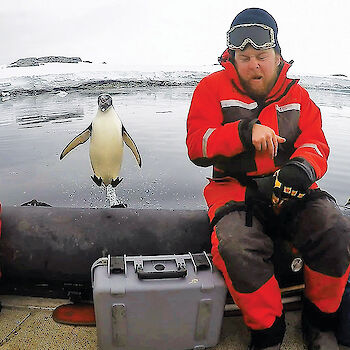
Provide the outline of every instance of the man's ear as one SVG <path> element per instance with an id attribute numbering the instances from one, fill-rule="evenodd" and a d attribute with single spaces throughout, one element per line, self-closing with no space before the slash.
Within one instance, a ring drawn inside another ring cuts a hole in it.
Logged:
<path id="1" fill-rule="evenodd" d="M 276 59 L 276 63 L 278 67 L 280 65 L 282 60 L 280 55 L 277 55 Z"/>

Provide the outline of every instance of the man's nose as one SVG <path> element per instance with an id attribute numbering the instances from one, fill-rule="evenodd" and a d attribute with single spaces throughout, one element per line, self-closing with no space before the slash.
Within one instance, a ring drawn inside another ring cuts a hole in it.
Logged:
<path id="1" fill-rule="evenodd" d="M 252 57 L 249 62 L 249 67 L 252 69 L 259 69 L 260 67 L 260 65 L 257 59 L 253 57 Z"/>

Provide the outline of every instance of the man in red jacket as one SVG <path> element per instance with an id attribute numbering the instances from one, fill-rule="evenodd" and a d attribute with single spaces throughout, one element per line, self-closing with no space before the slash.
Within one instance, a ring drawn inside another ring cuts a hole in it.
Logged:
<path id="1" fill-rule="evenodd" d="M 303 256 L 304 264 L 305 295 L 302 318 L 303 335 L 309 349 L 333 350 L 339 348 L 334 333 L 336 315 L 349 274 L 349 261 L 350 223 L 340 212 L 330 195 L 318 188 L 316 182 L 326 173 L 329 148 L 322 129 L 320 111 L 297 81 L 286 77 L 290 64 L 283 60 L 277 37 L 277 25 L 273 17 L 263 9 L 251 8 L 243 11 L 236 16 L 227 35 L 227 48 L 220 60 L 224 69 L 205 77 L 195 89 L 187 121 L 187 146 L 190 159 L 198 166 L 213 166 L 213 175 L 204 191 L 212 228 L 212 252 L 214 264 L 222 271 L 229 290 L 235 302 L 240 308 L 245 322 L 251 332 L 250 349 L 280 349 L 285 331 L 285 323 L 279 287 L 274 275 L 274 269 L 271 259 L 273 252 L 273 241 L 276 236 L 288 238 Z"/>

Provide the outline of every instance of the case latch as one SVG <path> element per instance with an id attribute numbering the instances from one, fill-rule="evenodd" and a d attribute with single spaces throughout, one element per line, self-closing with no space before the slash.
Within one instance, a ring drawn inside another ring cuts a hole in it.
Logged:
<path id="1" fill-rule="evenodd" d="M 110 257 L 110 273 L 112 274 L 116 274 L 125 273 L 125 260 L 123 256 L 113 256 L 115 257 Z"/>

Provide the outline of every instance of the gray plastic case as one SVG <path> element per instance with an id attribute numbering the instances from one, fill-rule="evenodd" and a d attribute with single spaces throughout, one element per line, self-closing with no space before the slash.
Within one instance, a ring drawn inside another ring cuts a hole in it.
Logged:
<path id="1" fill-rule="evenodd" d="M 213 266 L 210 258 L 206 253 L 196 254 L 189 254 L 180 255 L 121 257 L 114 257 L 102 258 L 96 261 L 91 268 L 94 304 L 99 348 L 103 350 L 119 349 L 124 350 L 169 350 L 202 349 L 215 346 L 219 340 L 227 291 L 223 277 Z"/>

